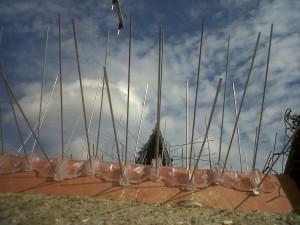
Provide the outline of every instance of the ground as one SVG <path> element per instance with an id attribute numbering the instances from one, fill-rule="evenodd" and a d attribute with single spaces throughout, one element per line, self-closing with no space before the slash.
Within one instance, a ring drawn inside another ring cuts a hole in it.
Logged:
<path id="1" fill-rule="evenodd" d="M 250 225 L 259 224 L 265 225 L 274 224 L 300 224 L 300 215 L 295 213 L 285 215 L 277 213 L 253 212 L 241 212 L 201 206 L 201 203 L 190 201 L 167 204 L 145 204 L 137 202 L 132 202 L 104 200 L 90 197 L 76 197 L 64 196 L 19 194 L 5 193 L 0 193 L 0 224 L 65 224 L 140 224 L 231 224 Z"/>

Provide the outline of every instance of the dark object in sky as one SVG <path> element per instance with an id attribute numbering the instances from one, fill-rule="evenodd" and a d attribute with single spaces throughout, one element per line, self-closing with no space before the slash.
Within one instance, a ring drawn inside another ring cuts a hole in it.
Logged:
<path id="1" fill-rule="evenodd" d="M 157 128 L 155 127 L 148 141 L 142 148 L 142 150 L 136 160 L 136 164 L 140 164 L 151 165 L 151 159 L 155 159 L 156 139 Z M 160 131 L 159 132 L 159 156 L 162 160 L 162 165 L 165 166 L 171 166 L 172 164 L 172 159 L 171 159 L 168 151 L 168 147 Z"/>
<path id="2" fill-rule="evenodd" d="M 114 7 L 116 7 L 119 20 L 118 31 L 118 35 L 120 32 L 120 30 L 124 28 L 124 19 L 122 14 L 121 7 L 119 1 L 120 0 L 113 0 L 112 3 L 112 11 Z"/>

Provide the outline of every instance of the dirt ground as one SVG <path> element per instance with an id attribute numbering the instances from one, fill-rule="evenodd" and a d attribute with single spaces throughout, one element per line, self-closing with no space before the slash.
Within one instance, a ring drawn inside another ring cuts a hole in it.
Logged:
<path id="1" fill-rule="evenodd" d="M 245 224 L 249 224 L 253 225 L 258 224 L 277 224 L 300 224 L 300 215 L 296 213 L 286 215 L 275 213 L 268 213 L 255 211 L 247 213 L 245 212 L 225 210 L 216 208 L 204 207 L 198 202 L 192 201 L 188 201 L 169 204 L 145 204 L 137 202 L 132 202 L 104 200 L 90 197 L 77 197 L 61 196 L 0 193 L 0 224 L 65 224 L 128 224 L 222 224 Z"/>

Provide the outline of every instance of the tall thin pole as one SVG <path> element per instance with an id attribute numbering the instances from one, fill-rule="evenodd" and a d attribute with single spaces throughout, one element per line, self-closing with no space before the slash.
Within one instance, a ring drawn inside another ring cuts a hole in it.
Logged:
<path id="1" fill-rule="evenodd" d="M 141 127 L 143 118 L 144 111 L 146 103 L 147 96 L 148 90 L 148 85 L 147 83 L 146 87 L 144 99 L 142 110 L 140 121 L 139 126 L 138 133 L 136 141 L 135 151 L 134 158 L 134 164 L 136 161 L 136 157 L 137 151 L 139 140 Z"/>
<path id="2" fill-rule="evenodd" d="M 121 172 L 121 176 L 123 179 L 123 169 L 121 161 L 119 147 L 117 134 L 115 125 L 114 116 L 112 105 L 112 102 L 110 93 L 109 84 L 107 76 L 106 68 L 105 66 L 103 67 L 104 71 L 104 77 L 106 84 L 108 97 L 110 108 L 112 120 L 114 133 L 115 138 L 115 142 L 117 150 L 117 154 L 119 163 L 119 165 Z"/>
<path id="3" fill-rule="evenodd" d="M 10 86 L 7 80 L 2 67 L 1 62 L 0 64 L 0 74 L 5 84 L 5 85 L 8 89 L 10 93 L 17 105 L 25 121 L 37 142 L 40 147 L 46 158 L 46 159 L 50 165 L 53 172 L 55 172 L 55 169 L 52 164 L 46 153 L 45 149 L 44 149 L 31 126 L 28 119 L 27 118 L 19 103 Z"/>
<path id="4" fill-rule="evenodd" d="M 102 113 L 103 103 L 103 99 L 105 83 L 104 77 L 103 79 L 102 87 L 101 100 L 99 114 L 98 130 L 97 135 L 97 139 L 96 152 L 96 156 L 98 155 L 99 145 L 100 133 L 101 125 Z M 106 67 L 107 60 L 108 50 L 109 38 L 109 34 L 108 32 L 107 37 L 106 49 L 105 56 L 105 64 L 104 64 Z"/>
<path id="5" fill-rule="evenodd" d="M 79 55 L 77 41 L 76 34 L 75 23 L 74 19 L 72 19 L 73 25 L 74 38 L 75 44 L 76 53 L 77 63 L 79 77 L 81 92 L 82 103 L 83 109 L 84 119 L 85 125 L 85 129 L 87 141 L 88 147 L 88 152 L 89 156 L 90 164 L 92 164 L 91 160 L 90 143 L 89 138 L 88 127 L 86 117 L 85 105 L 83 91 L 82 81 L 81 77 L 81 73 L 79 59 Z"/>
<path id="6" fill-rule="evenodd" d="M 62 79 L 62 58 L 61 41 L 61 17 L 59 13 L 59 55 L 60 73 L 60 108 L 61 118 L 60 123 L 61 121 L 61 149 L 62 147 L 61 154 L 62 159 L 64 156 L 64 133 L 63 116 L 63 96 Z"/>
<path id="7" fill-rule="evenodd" d="M 222 82 L 223 77 L 220 77 L 216 93 L 213 104 L 211 111 L 209 121 L 206 130 L 205 134 L 200 151 L 192 173 L 190 178 L 190 182 L 192 182 L 193 178 L 195 172 L 204 148 L 205 143 L 207 139 L 208 134 L 210 127 L 212 119 L 214 113 L 215 107 L 218 97 Z"/>
<path id="8" fill-rule="evenodd" d="M 242 166 L 241 148 L 240 140 L 240 137 L 239 126 L 237 122 L 237 132 L 238 140 L 239 156 L 240 160 L 241 172 L 243 171 Z M 235 110 L 235 118 L 237 118 L 237 109 L 236 96 L 236 92 L 234 83 L 232 83 L 233 94 L 233 98 Z M 244 152 L 246 167 L 246 171 L 248 171 L 247 159 L 246 152 L 245 148 L 244 147 Z"/>
<path id="9" fill-rule="evenodd" d="M 238 114 L 237 114 L 235 123 L 231 138 L 230 143 L 228 148 L 227 153 L 225 160 L 224 165 L 222 172 L 222 176 L 224 175 L 225 169 L 227 162 L 229 154 L 231 147 L 235 132 L 236 132 L 237 125 L 240 115 L 244 100 L 247 89 L 247 88 L 250 78 L 255 59 L 256 53 L 258 46 L 261 33 L 259 32 L 257 39 L 256 44 L 253 55 L 251 64 L 247 78 L 243 94 L 239 109 Z"/>
<path id="10" fill-rule="evenodd" d="M 161 25 L 159 28 L 159 53 L 158 72 L 158 86 L 157 111 L 157 121 L 156 128 L 157 126 L 156 135 L 156 172 L 158 172 L 158 165 L 159 151 L 160 125 L 160 110 L 161 92 L 161 69 L 162 63 L 161 65 L 162 57 L 162 34 L 163 30 Z"/>
<path id="11" fill-rule="evenodd" d="M 130 15 L 130 24 L 129 41 L 129 48 L 128 59 L 129 57 L 128 66 L 128 82 L 127 99 L 127 111 L 126 134 L 126 138 L 125 155 L 125 168 L 127 164 L 128 150 L 128 136 L 129 118 L 129 111 L 130 93 L 130 81 L 131 63 L 131 48 L 132 30 L 132 18 Z"/>
<path id="12" fill-rule="evenodd" d="M 194 110 L 193 123 L 192 128 L 191 141 L 190 152 L 189 157 L 190 155 L 189 164 L 188 170 L 190 171 L 191 167 L 191 163 L 192 163 L 191 159 L 193 147 L 194 138 L 195 122 L 196 118 L 197 102 L 198 94 L 199 84 L 199 80 L 201 64 L 202 48 L 203 39 L 204 23 L 204 19 L 202 19 L 202 23 L 201 36 L 199 52 L 198 70 L 197 76 L 196 91 L 195 97 Z"/>
<path id="13" fill-rule="evenodd" d="M 272 23 L 271 28 L 269 42 L 268 55 L 267 59 L 267 63 L 265 77 L 264 84 L 263 95 L 261 107 L 260 116 L 259 124 L 258 129 L 257 140 L 255 148 L 257 149 L 255 151 L 257 154 L 259 141 L 260 135 L 261 126 L 262 122 L 262 119 L 264 108 L 265 97 L 266 89 L 268 74 L 269 67 L 270 55 L 271 47 L 272 37 L 273 29 L 273 25 Z"/>
<path id="14" fill-rule="evenodd" d="M 188 170 L 188 81 L 186 81 L 186 166 Z"/>
<path id="15" fill-rule="evenodd" d="M 47 52 L 48 50 L 48 39 L 49 27 L 48 25 L 46 32 L 46 37 L 45 50 L 43 66 L 43 71 L 42 75 L 41 88 L 40 101 L 38 123 L 37 137 L 39 138 L 40 134 L 40 125 L 39 125 L 41 122 L 42 105 L 43 97 L 44 80 L 44 79 L 46 71 Z M 36 153 L 38 149 L 37 148 L 38 145 L 36 145 Z"/>
<path id="16" fill-rule="evenodd" d="M 230 40 L 230 36 L 229 34 L 228 39 L 227 53 L 226 60 L 226 70 L 225 81 L 224 88 L 223 99 L 222 116 L 221 129 L 220 140 L 219 149 L 218 164 L 220 164 L 221 155 L 222 143 L 223 132 L 224 116 L 225 111 L 226 95 L 227 84 L 228 70 L 229 54 Z"/>

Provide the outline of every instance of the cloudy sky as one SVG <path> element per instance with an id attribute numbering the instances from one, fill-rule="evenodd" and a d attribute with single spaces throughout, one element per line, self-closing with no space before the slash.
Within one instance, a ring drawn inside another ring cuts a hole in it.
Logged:
<path id="1" fill-rule="evenodd" d="M 0 2 L 0 25 L 3 29 L 0 47 L 0 60 L 10 84 L 33 128 L 38 121 L 47 27 L 49 27 L 48 49 L 45 70 L 42 113 L 45 109 L 56 78 L 59 74 L 58 18 L 61 13 L 62 66 L 64 121 L 64 142 L 66 146 L 74 128 L 74 132 L 66 154 L 80 159 L 84 146 L 85 130 L 80 90 L 73 33 L 72 19 L 75 20 L 87 119 L 89 123 L 95 98 L 95 108 L 91 123 L 89 135 L 90 143 L 96 146 L 102 83 L 105 52 L 108 32 L 110 35 L 107 62 L 107 70 L 115 118 L 121 149 L 125 142 L 126 114 L 128 75 L 129 23 L 132 16 L 132 43 L 130 93 L 129 133 L 129 159 L 133 159 L 135 145 L 143 104 L 146 86 L 149 85 L 145 111 L 141 131 L 139 148 L 147 141 L 156 123 L 159 26 L 164 27 L 164 46 L 161 121 L 161 130 L 171 148 L 175 166 L 181 166 L 181 147 L 175 147 L 186 143 L 186 82 L 189 82 L 188 97 L 188 132 L 191 139 L 201 31 L 201 22 L 204 17 L 204 32 L 194 140 L 201 142 L 205 133 L 205 117 L 209 118 L 219 78 L 225 77 L 228 36 L 230 35 L 229 59 L 222 147 L 222 159 L 224 160 L 234 128 L 235 118 L 232 89 L 232 83 L 236 83 L 237 103 L 239 109 L 258 34 L 261 34 L 254 64 L 239 121 L 239 126 L 242 152 L 246 151 L 248 166 L 252 165 L 256 129 L 259 125 L 259 121 L 266 70 L 271 24 L 274 24 L 268 78 L 259 142 L 257 164 L 259 168 L 263 167 L 269 153 L 273 149 L 276 131 L 278 133 L 276 151 L 280 151 L 284 144 L 284 125 L 283 116 L 286 109 L 291 108 L 295 114 L 299 114 L 300 104 L 299 98 L 300 44 L 299 30 L 300 24 L 300 1 L 247 1 L 228 0 L 204 1 L 141 1 L 126 0 L 120 1 L 125 22 L 125 29 L 117 36 L 118 17 L 116 11 L 111 11 L 111 0 L 23 1 L 19 0 L 11 1 L 5 0 Z M 49 156 L 60 156 L 61 144 L 59 80 L 57 81 L 40 133 L 40 139 Z M 3 139 L 6 152 L 15 154 L 21 145 L 13 115 L 2 79 L 0 84 L 2 115 Z M 100 135 L 100 149 L 104 154 L 104 158 L 108 161 L 113 148 L 114 139 L 106 89 L 104 89 L 103 111 Z M 216 106 L 208 136 L 213 161 L 217 161 L 219 149 L 224 85 L 224 79 Z M 229 158 L 228 166 L 235 170 L 240 170 L 237 136 L 235 134 Z M 22 136 L 24 140 L 30 132 L 21 115 L 17 109 Z M 207 156 L 203 156 L 199 166 L 208 167 Z M 27 151 L 31 151 L 33 142 L 31 137 L 26 145 Z M 196 155 L 200 152 L 201 144 L 194 144 Z M 276 168 L 281 173 L 281 159 Z M 208 150 L 206 144 L 203 155 L 208 155 Z M 78 125 L 74 126 L 79 116 Z"/>

